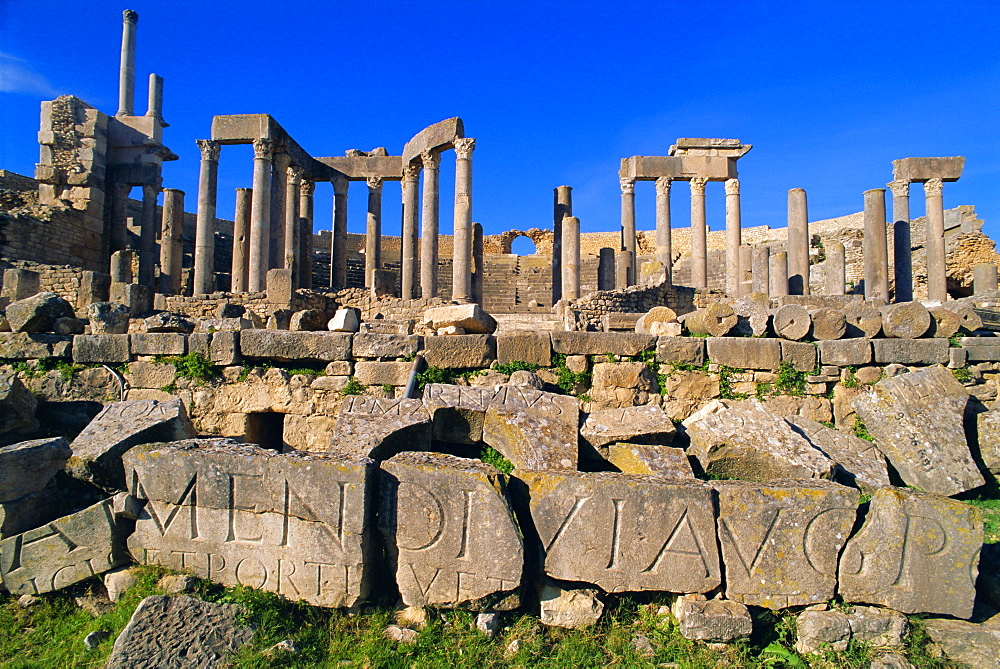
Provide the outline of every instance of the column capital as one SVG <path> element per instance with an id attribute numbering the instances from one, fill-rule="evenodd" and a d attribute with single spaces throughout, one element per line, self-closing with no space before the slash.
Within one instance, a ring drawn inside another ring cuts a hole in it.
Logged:
<path id="1" fill-rule="evenodd" d="M 658 177 L 655 182 L 655 186 L 657 195 L 669 195 L 671 190 L 672 182 L 673 181 L 672 177 Z"/>
<path id="2" fill-rule="evenodd" d="M 620 184 L 621 190 L 623 195 L 630 194 L 628 195 L 634 194 L 635 181 L 631 179 L 625 178 L 620 178 Z"/>
<path id="3" fill-rule="evenodd" d="M 314 182 L 308 179 L 302 178 L 300 185 L 300 194 L 307 196 L 312 197 L 314 193 L 315 186 Z"/>
<path id="4" fill-rule="evenodd" d="M 286 168 L 287 182 L 289 186 L 298 186 L 301 182 L 303 173 L 303 169 L 297 166 L 290 166 Z"/>
<path id="5" fill-rule="evenodd" d="M 476 141 L 475 138 L 460 138 L 455 140 L 454 145 L 456 153 L 458 159 L 471 159 L 473 150 L 474 150 Z"/>
<path id="6" fill-rule="evenodd" d="M 940 178 L 934 178 L 927 180 L 924 184 L 925 197 L 939 196 L 938 197 L 942 196 L 943 187 L 943 180 Z"/>
<path id="7" fill-rule="evenodd" d="M 264 138 L 257 138 L 259 139 L 254 139 L 252 143 L 254 152 L 254 159 L 272 160 L 274 151 L 274 144 L 273 140 Z"/>
<path id="8" fill-rule="evenodd" d="M 384 180 L 380 177 L 367 177 L 366 182 L 370 192 L 380 193 L 382 189 Z"/>
<path id="9" fill-rule="evenodd" d="M 123 11 L 123 22 L 128 23 L 136 24 L 138 20 L 138 13 L 131 9 L 127 9 Z"/>
<path id="10" fill-rule="evenodd" d="M 415 162 L 411 162 L 403 168 L 403 177 L 402 181 L 407 182 L 415 182 L 418 180 L 421 168 L 420 164 Z"/>
<path id="11" fill-rule="evenodd" d="M 141 186 L 144 198 L 156 198 L 161 190 L 162 180 L 159 179 L 154 182 L 145 183 Z"/>
<path id="12" fill-rule="evenodd" d="M 894 180 L 887 183 L 887 186 L 891 191 L 893 198 L 907 197 L 909 196 L 910 182 L 906 180 Z"/>
<path id="13" fill-rule="evenodd" d="M 221 145 L 216 141 L 205 139 L 195 140 L 201 152 L 201 159 L 206 160 L 217 161 L 219 158 L 221 150 Z"/>
<path id="14" fill-rule="evenodd" d="M 740 183 L 738 179 L 732 178 L 726 180 L 725 185 L 725 191 L 726 195 L 740 195 Z"/>
<path id="15" fill-rule="evenodd" d="M 349 181 L 346 176 L 336 176 L 331 181 L 336 195 L 345 195 L 348 193 Z"/>
<path id="16" fill-rule="evenodd" d="M 692 195 L 704 196 L 707 180 L 705 177 L 692 177 L 689 182 L 690 190 Z"/>
<path id="17" fill-rule="evenodd" d="M 424 169 L 438 169 L 440 165 L 440 154 L 432 151 L 425 151 L 420 154 L 422 163 Z"/>

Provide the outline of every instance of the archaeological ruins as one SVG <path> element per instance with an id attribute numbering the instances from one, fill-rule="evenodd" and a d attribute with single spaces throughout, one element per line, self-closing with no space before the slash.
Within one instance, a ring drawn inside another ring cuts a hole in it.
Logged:
<path id="1" fill-rule="evenodd" d="M 133 564 L 159 564 L 225 585 L 248 585 L 323 607 L 353 607 L 388 595 L 407 607 L 462 608 L 484 613 L 535 610 L 544 624 L 577 627 L 597 622 L 606 603 L 621 593 L 673 593 L 672 613 L 687 638 L 726 643 L 750 635 L 754 608 L 799 611 L 799 652 L 855 641 L 900 646 L 910 614 L 929 614 L 931 635 L 983 628 L 1000 608 L 1000 553 L 984 534 L 982 511 L 968 502 L 1000 478 L 1000 327 L 999 256 L 970 205 L 944 210 L 942 187 L 962 177 L 962 157 L 906 157 L 885 166 L 888 183 L 856 195 L 864 211 L 812 222 L 803 188 L 788 190 L 788 228 L 742 227 L 738 163 L 752 148 L 734 138 L 681 138 L 662 155 L 621 158 L 621 229 L 582 233 L 569 186 L 554 186 L 552 227 L 486 235 L 474 217 L 473 156 L 477 144 L 458 117 L 425 127 L 396 149 L 307 151 L 269 114 L 214 115 L 209 137 L 195 138 L 202 154 L 196 198 L 163 182 L 162 162 L 179 159 L 168 147 L 161 77 L 150 75 L 146 113 L 134 110 L 137 13 L 124 11 L 118 110 L 111 116 L 68 94 L 42 104 L 39 161 L 33 177 L 0 171 L 0 578 L 10 596 L 37 596 L 98 576 L 111 584 Z M 253 146 L 252 182 L 237 190 L 234 212 L 218 211 L 218 168 L 228 145 Z M 637 230 L 635 184 L 655 181 L 655 231 Z M 396 236 L 380 213 L 386 182 L 400 182 L 403 220 Z M 347 232 L 348 193 L 368 212 L 365 235 Z M 725 196 L 724 230 L 710 231 L 705 198 Z M 333 199 L 332 232 L 312 216 L 315 196 Z M 922 184 L 927 215 L 910 219 L 910 184 Z M 671 199 L 690 192 L 690 219 L 671 221 Z M 440 192 L 440 164 L 455 159 L 455 193 Z M 534 241 L 538 253 L 518 257 L 510 247 L 522 235 Z M 454 221 L 440 221 L 441 198 L 454 198 Z M 857 613 L 823 607 L 835 598 Z"/>

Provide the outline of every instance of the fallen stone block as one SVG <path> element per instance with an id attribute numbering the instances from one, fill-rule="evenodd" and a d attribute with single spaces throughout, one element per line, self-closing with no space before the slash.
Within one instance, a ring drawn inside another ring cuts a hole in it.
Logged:
<path id="1" fill-rule="evenodd" d="M 822 611 L 805 610 L 796 617 L 796 634 L 795 650 L 800 654 L 815 653 L 822 649 L 838 652 L 846 651 L 851 639 L 851 631 L 847 616 L 843 612 L 831 610 Z"/>
<path id="2" fill-rule="evenodd" d="M 945 339 L 872 339 L 871 343 L 874 351 L 874 361 L 879 364 L 898 363 L 908 365 L 920 365 L 947 364 L 949 360 L 949 342 Z"/>
<path id="3" fill-rule="evenodd" d="M 927 619 L 923 621 L 923 626 L 931 640 L 940 646 L 945 656 L 950 659 L 973 668 L 997 667 L 997 659 L 1000 655 L 1000 616 L 995 616 L 980 624 L 957 620 L 943 619 Z"/>
<path id="4" fill-rule="evenodd" d="M 326 362 L 351 359 L 351 335 L 347 333 L 333 332 L 292 332 L 281 330 L 250 329 L 240 333 L 240 351 L 243 356 L 253 358 L 270 358 L 284 361 L 311 360 Z"/>
<path id="5" fill-rule="evenodd" d="M 656 476 L 677 479 L 695 479 L 694 474 L 684 449 L 658 445 L 617 443 L 607 445 L 607 460 L 623 473 Z"/>
<path id="6" fill-rule="evenodd" d="M 634 356 L 643 351 L 652 350 L 657 344 L 657 337 L 653 335 L 626 333 L 568 332 L 554 332 L 550 334 L 554 352 L 570 355 L 602 355 L 608 353 L 613 353 L 625 356 Z"/>
<path id="7" fill-rule="evenodd" d="M 646 334 L 653 334 L 654 324 L 672 324 L 677 323 L 677 315 L 674 310 L 666 306 L 658 306 L 639 316 L 635 323 L 634 327 L 635 333 Z"/>
<path id="8" fill-rule="evenodd" d="M 127 305 L 109 302 L 98 302 L 90 304 L 87 308 L 87 313 L 91 329 L 91 334 L 127 334 L 130 312 Z"/>
<path id="9" fill-rule="evenodd" d="M 519 590 L 524 563 L 524 549 L 518 526 L 508 503 L 504 478 L 493 466 L 478 461 L 435 453 L 404 453 L 382 462 L 380 479 L 381 507 L 379 526 L 385 538 L 390 562 L 403 602 L 410 606 L 458 607 L 476 610 L 509 610 L 520 606 Z"/>
<path id="10" fill-rule="evenodd" d="M 334 438 L 330 442 L 329 450 L 338 453 L 382 459 L 404 450 L 427 450 L 430 444 L 430 415 L 420 400 L 410 399 L 386 399 L 367 396 L 348 396 L 343 401 L 338 412 Z"/>
<path id="11" fill-rule="evenodd" d="M 939 306 L 929 308 L 928 311 L 932 318 L 929 330 L 927 334 L 928 336 L 947 339 L 957 333 L 960 328 L 960 319 L 957 313 Z"/>
<path id="12" fill-rule="evenodd" d="M 882 331 L 882 315 L 878 309 L 861 301 L 855 301 L 844 306 L 843 310 L 847 326 L 844 337 L 853 338 L 874 338 Z"/>
<path id="13" fill-rule="evenodd" d="M 186 571 L 224 585 L 242 585 L 263 589 L 319 606 L 346 607 L 365 597 L 368 587 L 368 556 L 373 544 L 365 525 L 369 507 L 368 483 L 373 464 L 370 460 L 329 454 L 283 453 L 218 438 L 143 445 L 129 451 L 124 458 L 131 497 L 146 501 L 128 541 L 129 551 L 142 564 L 155 564 Z"/>
<path id="14" fill-rule="evenodd" d="M 324 331 L 328 330 L 328 320 L 324 311 L 320 309 L 310 309 L 298 311 L 293 313 L 290 320 L 288 329 L 291 331 Z"/>
<path id="15" fill-rule="evenodd" d="M 467 334 L 492 334 L 497 329 L 497 324 L 494 318 L 484 311 L 479 304 L 471 303 L 467 304 L 451 305 L 427 309 L 424 313 L 424 319 L 435 330 L 448 327 L 455 327 L 463 329 Z"/>
<path id="16" fill-rule="evenodd" d="M 135 333 L 129 335 L 131 354 L 136 355 L 169 355 L 178 356 L 186 354 L 186 338 L 185 334 L 163 332 L 165 333 Z"/>
<path id="17" fill-rule="evenodd" d="M 0 332 L 0 358 L 7 359 L 41 359 L 53 357 L 64 358 L 70 356 L 72 337 L 43 333 L 22 333 Z"/>
<path id="18" fill-rule="evenodd" d="M 1000 476 L 1000 410 L 995 408 L 989 411 L 981 413 L 977 416 L 978 442 L 982 460 L 987 469 L 996 477 Z"/>
<path id="19" fill-rule="evenodd" d="M 856 520 L 858 491 L 827 481 L 773 481 L 766 483 L 739 481 L 712 481 L 718 495 L 718 530 L 723 562 L 726 566 L 726 599 L 776 610 L 793 606 L 825 602 L 834 595 L 837 584 L 838 558 Z"/>
<path id="20" fill-rule="evenodd" d="M 811 330 L 812 325 L 810 313 L 804 306 L 797 304 L 785 304 L 777 309 L 772 315 L 772 326 L 775 333 L 780 337 L 787 340 L 799 341 L 805 338 Z"/>
<path id="21" fill-rule="evenodd" d="M 723 365 L 738 369 L 778 370 L 781 359 L 781 351 L 779 340 L 763 338 L 729 337 L 708 337 L 707 342 L 707 354 L 712 363 Z"/>
<path id="22" fill-rule="evenodd" d="M 740 638 L 749 638 L 752 632 L 752 619 L 746 606 L 739 602 L 724 600 L 707 600 L 690 595 L 684 595 L 676 599 L 670 610 L 678 622 L 679 631 L 684 638 L 712 643 L 728 643 Z"/>
<path id="23" fill-rule="evenodd" d="M 44 489 L 56 474 L 63 469 L 72 452 L 63 436 L 22 442 L 0 448 L 0 502 L 10 502 Z"/>
<path id="24" fill-rule="evenodd" d="M 909 622 L 904 615 L 894 610 L 875 607 L 861 606 L 853 606 L 851 613 L 846 614 L 853 640 L 873 646 L 884 647 L 898 647 L 903 644 L 903 640 L 909 630 Z"/>
<path id="25" fill-rule="evenodd" d="M 595 449 L 600 449 L 614 442 L 628 442 L 632 443 L 670 445 L 677 433 L 673 423 L 658 406 L 639 406 L 593 411 L 587 416 L 580 430 L 580 436 Z"/>
<path id="26" fill-rule="evenodd" d="M 54 333 L 60 335 L 69 335 L 84 334 L 86 325 L 84 320 L 76 318 L 62 317 L 55 320 L 52 328 Z"/>
<path id="27" fill-rule="evenodd" d="M 0 444 L 15 442 L 35 431 L 40 426 L 35 416 L 37 406 L 37 399 L 24 385 L 16 373 L 11 371 L 5 372 L 0 371 Z"/>
<path id="28" fill-rule="evenodd" d="M 948 369 L 937 366 L 882 380 L 868 392 L 860 394 L 852 401 L 852 405 L 874 439 L 875 443 L 907 484 L 944 495 L 952 495 L 981 486 L 985 481 L 974 462 L 966 439 L 963 422 L 970 395 Z"/>
<path id="29" fill-rule="evenodd" d="M 766 408 L 779 416 L 786 418 L 798 416 L 821 422 L 829 422 L 833 420 L 833 410 L 831 400 L 824 397 L 811 396 L 807 395 L 799 396 L 778 394 L 765 397 L 763 403 Z"/>
<path id="30" fill-rule="evenodd" d="M 424 358 L 429 366 L 444 368 L 479 368 L 488 367 L 496 358 L 496 339 L 490 335 L 471 334 L 467 335 L 433 336 L 424 338 Z"/>
<path id="31" fill-rule="evenodd" d="M 545 574 L 555 579 L 591 583 L 609 592 L 652 591 L 687 592 L 708 592 L 722 583 L 716 539 L 712 489 L 702 482 L 669 480 L 657 477 L 601 472 L 597 473 L 524 471 L 515 474 L 528 488 L 531 515 L 541 543 Z"/>
<path id="32" fill-rule="evenodd" d="M 884 335 L 891 338 L 917 339 L 925 335 L 931 327 L 932 318 L 927 309 L 919 302 L 912 301 L 886 305 L 881 308 L 882 322 L 882 327 Z"/>
<path id="33" fill-rule="evenodd" d="M 0 503 L 0 540 L 34 529 L 68 514 L 74 510 L 64 493 L 59 491 L 54 485 L 41 490 L 7 502 Z"/>
<path id="34" fill-rule="evenodd" d="M 855 486 L 866 492 L 890 485 L 886 460 L 884 455 L 870 442 L 845 432 L 830 428 L 810 419 L 797 416 L 785 418 L 789 423 L 818 449 L 822 451 L 837 464 L 836 480 L 845 485 Z"/>
<path id="35" fill-rule="evenodd" d="M 344 308 L 336 311 L 333 317 L 328 322 L 327 329 L 336 332 L 357 332 L 359 329 L 360 319 L 359 310 L 352 308 Z"/>
<path id="36" fill-rule="evenodd" d="M 51 331 L 56 320 L 65 317 L 74 318 L 74 311 L 72 305 L 54 292 L 41 292 L 25 299 L 12 302 L 7 305 L 5 312 L 6 317 L 12 332 L 22 332 L 31 333 Z"/>
<path id="37" fill-rule="evenodd" d="M 811 337 L 817 341 L 825 341 L 838 340 L 846 334 L 846 320 L 842 310 L 830 307 L 822 307 L 809 312 L 812 324 Z"/>
<path id="38" fill-rule="evenodd" d="M 191 334 L 195 328 L 195 321 L 182 314 L 166 312 L 160 312 L 144 319 L 143 324 L 146 333 L 170 333 Z"/>
<path id="39" fill-rule="evenodd" d="M 79 363 L 124 363 L 130 361 L 130 353 L 129 334 L 97 334 L 95 335 L 78 335 L 73 338 L 73 346 L 72 351 L 73 361 Z"/>
<path id="40" fill-rule="evenodd" d="M 966 337 L 962 339 L 962 348 L 966 353 L 966 358 L 968 363 L 981 362 L 991 362 L 1000 361 L 1000 338 L 994 337 Z"/>
<path id="41" fill-rule="evenodd" d="M 544 579 L 537 590 L 540 606 L 540 622 L 544 625 L 561 627 L 569 629 L 583 629 L 597 623 L 604 612 L 604 604 L 600 601 L 598 590 L 587 588 L 573 588 L 565 587 L 549 579 Z"/>
<path id="42" fill-rule="evenodd" d="M 693 335 L 706 335 L 714 337 L 722 337 L 728 334 L 737 324 L 738 318 L 730 304 L 720 303 L 712 303 L 691 313 L 685 314 L 683 323 L 686 329 Z"/>
<path id="43" fill-rule="evenodd" d="M 509 364 L 516 361 L 539 365 L 541 367 L 550 367 L 552 351 L 550 335 L 545 333 L 507 332 L 496 334 L 497 362 L 502 365 Z"/>

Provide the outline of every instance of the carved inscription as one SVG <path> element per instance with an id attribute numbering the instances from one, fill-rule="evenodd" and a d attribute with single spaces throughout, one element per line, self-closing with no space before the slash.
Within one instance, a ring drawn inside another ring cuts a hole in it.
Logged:
<path id="1" fill-rule="evenodd" d="M 610 592 L 661 590 L 676 592 L 705 592 L 719 586 L 721 579 L 711 488 L 698 482 L 684 483 L 651 477 L 606 473 L 549 472 L 529 471 L 518 475 L 530 488 L 531 513 L 545 552 L 545 572 L 553 578 L 594 583 Z"/>
<path id="2" fill-rule="evenodd" d="M 338 414 L 335 436 L 331 441 L 330 450 L 339 453 L 362 456 L 386 457 L 400 450 L 417 450 L 430 443 L 430 418 L 422 402 L 414 399 L 389 399 L 359 396 L 345 397 Z"/>
<path id="3" fill-rule="evenodd" d="M 430 413 L 440 408 L 451 407 L 482 412 L 492 409 L 511 412 L 529 410 L 551 418 L 576 422 L 579 413 L 578 404 L 568 397 L 527 388 L 521 388 L 502 385 L 495 388 L 466 387 L 446 384 L 429 384 L 424 391 L 424 403 Z"/>

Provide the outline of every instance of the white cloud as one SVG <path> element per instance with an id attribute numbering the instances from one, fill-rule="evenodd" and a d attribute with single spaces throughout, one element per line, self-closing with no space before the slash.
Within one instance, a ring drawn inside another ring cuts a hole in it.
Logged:
<path id="1" fill-rule="evenodd" d="M 12 55 L 0 52 L 0 92 L 34 95 L 49 98 L 59 95 L 58 91 L 50 84 L 46 77 L 33 70 L 27 61 Z"/>

